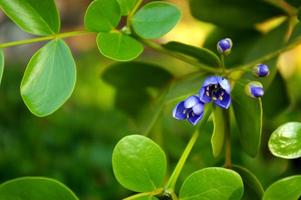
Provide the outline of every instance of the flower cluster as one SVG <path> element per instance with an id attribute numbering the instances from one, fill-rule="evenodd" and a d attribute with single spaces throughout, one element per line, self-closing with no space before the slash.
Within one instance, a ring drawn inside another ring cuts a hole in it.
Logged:
<path id="1" fill-rule="evenodd" d="M 231 95 L 230 97 L 231 88 L 230 84 L 228 80 L 222 77 L 218 76 L 209 76 L 204 82 L 202 86 L 198 95 L 194 95 L 189 97 L 185 100 L 178 103 L 175 107 L 173 111 L 173 116 L 175 119 L 182 120 L 187 119 L 192 125 L 196 125 L 199 120 L 203 117 L 204 109 L 205 104 L 212 102 L 216 105 L 224 109 L 228 109 L 231 103 Z"/>

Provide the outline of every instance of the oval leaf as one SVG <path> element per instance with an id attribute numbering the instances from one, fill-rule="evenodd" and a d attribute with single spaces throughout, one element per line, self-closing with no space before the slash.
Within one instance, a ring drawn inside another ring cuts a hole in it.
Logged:
<path id="1" fill-rule="evenodd" d="M 215 107 L 213 111 L 213 120 L 214 128 L 213 133 L 211 139 L 211 143 L 213 154 L 215 157 L 219 156 L 223 148 L 225 140 L 225 132 L 226 128 L 225 127 L 225 123 L 223 111 L 220 107 Z"/>
<path id="2" fill-rule="evenodd" d="M 249 170 L 240 166 L 233 166 L 233 170 L 234 170 L 239 173 L 243 181 L 244 187 L 244 194 L 242 199 L 245 200 L 251 200 L 258 199 L 262 199 L 263 194 L 264 192 L 263 188 L 261 184 L 255 175 L 250 172 Z"/>
<path id="3" fill-rule="evenodd" d="M 118 24 L 121 18 L 121 14 L 120 7 L 117 1 L 115 0 L 96 0 L 91 3 L 87 9 L 84 20 L 85 26 L 88 30 L 98 32 L 108 32 L 115 28 Z"/>
<path id="4" fill-rule="evenodd" d="M 72 94 L 76 80 L 76 66 L 70 50 L 69 48 L 63 40 L 53 40 L 47 44 L 37 52 L 35 54 L 31 59 L 27 67 L 21 83 L 21 94 L 25 103 L 31 112 L 36 115 L 42 117 L 50 114 L 57 110 Z"/>
<path id="5" fill-rule="evenodd" d="M 147 192 L 152 191 L 160 186 L 164 178 L 166 171 L 166 158 L 164 153 L 162 149 L 155 143 L 151 140 L 146 137 L 138 135 L 131 135 L 121 139 L 115 147 L 113 153 L 112 162 L 114 174 L 119 183 L 128 189 L 133 191 L 140 192 Z"/>
<path id="6" fill-rule="evenodd" d="M 33 0 L 0 0 L 0 6 L 7 16 L 12 20 L 23 30 L 30 33 L 38 35 L 48 35 L 60 32 L 60 20 L 57 8 L 53 0 L 45 0 L 41 1 Z"/>
<path id="7" fill-rule="evenodd" d="M 120 6 L 122 15 L 128 15 L 134 8 L 138 1 L 139 0 L 117 0 Z"/>
<path id="8" fill-rule="evenodd" d="M 220 60 L 218 56 L 213 52 L 208 49 L 189 45 L 183 43 L 172 41 L 174 42 L 170 42 L 164 45 L 163 46 L 167 49 L 181 53 L 195 58 L 199 60 L 199 62 L 209 66 L 216 67 L 220 66 Z"/>
<path id="9" fill-rule="evenodd" d="M 0 85 L 1 83 L 4 69 L 4 54 L 2 49 L 0 49 Z"/>
<path id="10" fill-rule="evenodd" d="M 119 61 L 129 61 L 134 59 L 138 57 L 143 51 L 143 45 L 139 42 L 133 38 L 124 34 L 119 32 L 114 32 L 116 33 L 99 33 L 97 37 L 97 42 L 98 48 L 102 55 L 103 55 L 111 59 Z"/>
<path id="11" fill-rule="evenodd" d="M 298 176 L 293 176 L 282 179 L 278 181 L 277 181 L 267 188 L 267 189 L 264 194 L 263 199 L 264 200 L 296 200 L 300 198 L 301 196 L 301 175 L 296 175 Z"/>
<path id="12" fill-rule="evenodd" d="M 289 122 L 279 127 L 274 131 L 270 137 L 268 145 L 270 150 L 272 154 L 278 157 L 289 159 L 292 159 L 301 157 L 301 123 L 297 122 Z"/>
<path id="13" fill-rule="evenodd" d="M 40 177 L 26 177 L 22 178 L 19 178 L 8 181 L 0 185 L 0 200 L 16 200 L 18 199 L 23 200 L 52 200 L 56 199 L 63 200 L 80 200 L 76 196 L 71 190 L 61 183 L 53 179 Z"/>
<path id="14" fill-rule="evenodd" d="M 181 16 L 181 12 L 177 7 L 172 4 L 164 2 L 152 2 L 147 4 L 137 12 L 134 16 L 132 20 L 132 24 L 134 29 L 137 34 L 144 38 L 150 39 L 159 38 L 167 33 L 176 25 L 179 20 Z"/>
<path id="15" fill-rule="evenodd" d="M 249 82 L 245 80 L 241 80 L 236 84 L 232 93 L 233 102 L 232 103 L 236 120 L 237 125 L 239 130 L 239 138 L 243 148 L 249 155 L 255 157 L 260 147 L 261 142 L 262 128 L 262 116 L 263 116 L 261 99 L 255 99 L 250 97 L 246 95 L 244 87 Z"/>
<path id="16" fill-rule="evenodd" d="M 242 198 L 243 192 L 243 183 L 241 177 L 235 172 L 231 170 L 223 168 L 214 167 L 210 168 L 207 168 L 197 171 L 192 174 L 186 179 L 181 187 L 179 195 L 180 199 L 183 200 L 187 199 L 191 200 L 214 199 L 233 200 Z"/>

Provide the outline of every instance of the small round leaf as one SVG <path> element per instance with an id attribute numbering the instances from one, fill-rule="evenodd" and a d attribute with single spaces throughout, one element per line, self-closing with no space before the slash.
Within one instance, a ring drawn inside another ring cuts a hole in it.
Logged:
<path id="1" fill-rule="evenodd" d="M 105 56 L 111 59 L 118 61 L 129 61 L 134 59 L 138 57 L 143 51 L 143 45 L 139 42 L 133 38 L 122 33 L 118 32 L 113 32 L 115 33 L 99 33 L 97 37 L 97 43 L 99 51 Z"/>
<path id="2" fill-rule="evenodd" d="M 8 181 L 0 185 L 0 199 L 3 200 L 42 200 L 40 199 L 47 200 L 80 200 L 76 196 L 71 190 L 61 183 L 53 179 L 40 177 L 22 177 L 24 178 L 19 178 Z"/>
<path id="3" fill-rule="evenodd" d="M 268 146 L 273 155 L 277 156 L 278 157 L 289 159 L 293 159 L 301 157 L 301 123 L 297 122 L 289 122 L 277 128 L 272 134 L 269 140 Z"/>
<path id="4" fill-rule="evenodd" d="M 166 157 L 162 149 L 155 143 L 151 140 L 146 137 L 138 135 L 132 135 L 122 138 L 115 147 L 113 153 L 112 162 L 114 174 L 119 183 L 124 187 L 130 190 L 138 192 L 148 192 L 160 187 L 164 178 L 166 171 Z"/>
<path id="5" fill-rule="evenodd" d="M 65 103 L 72 93 L 76 82 L 76 65 L 70 50 L 66 43 L 62 40 L 53 40 L 47 44 L 34 54 L 27 66 L 21 83 L 21 94 L 24 102 L 31 112 L 36 115 L 41 117 L 49 115 L 58 109 L 61 105 Z"/>
<path id="6" fill-rule="evenodd" d="M 121 12 L 120 7 L 117 1 L 115 0 L 96 0 L 91 3 L 87 9 L 84 20 L 85 26 L 88 30 L 98 32 L 108 32 L 115 28 L 118 24 L 121 18 Z"/>
<path id="7" fill-rule="evenodd" d="M 240 199 L 243 194 L 243 183 L 241 178 L 238 173 L 228 169 L 215 167 L 207 168 L 197 171 L 192 174 L 186 179 L 181 187 L 180 191 L 179 196 L 181 200 L 195 200 L 212 199 L 235 200 Z"/>
<path id="8" fill-rule="evenodd" d="M 296 200 L 300 198 L 301 196 L 301 175 L 295 175 L 297 176 L 293 176 L 282 179 L 277 181 L 267 188 L 267 189 L 264 194 L 263 199 L 264 200 Z"/>
<path id="9" fill-rule="evenodd" d="M 137 34 L 144 38 L 150 39 L 159 38 L 169 32 L 177 23 L 181 17 L 181 13 L 179 9 L 174 5 L 169 3 L 163 2 L 152 2 L 147 4 L 137 12 L 134 16 L 132 20 L 132 24 L 134 29 Z"/>

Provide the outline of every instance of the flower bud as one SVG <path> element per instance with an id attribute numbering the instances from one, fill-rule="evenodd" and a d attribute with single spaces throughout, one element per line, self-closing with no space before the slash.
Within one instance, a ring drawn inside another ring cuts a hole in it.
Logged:
<path id="1" fill-rule="evenodd" d="M 246 94 L 251 97 L 254 98 L 258 98 L 263 96 L 264 95 L 264 91 L 263 86 L 260 82 L 254 81 L 249 83 L 246 86 L 245 91 L 246 89 Z"/>
<path id="2" fill-rule="evenodd" d="M 263 64 L 259 64 L 253 68 L 253 72 L 256 76 L 260 77 L 264 77 L 268 76 L 270 72 L 269 71 L 269 67 L 267 65 Z"/>
<path id="3" fill-rule="evenodd" d="M 233 44 L 231 39 L 230 38 L 226 38 L 221 40 L 217 43 L 217 49 L 220 54 L 222 54 L 227 55 L 231 53 L 231 51 Z"/>

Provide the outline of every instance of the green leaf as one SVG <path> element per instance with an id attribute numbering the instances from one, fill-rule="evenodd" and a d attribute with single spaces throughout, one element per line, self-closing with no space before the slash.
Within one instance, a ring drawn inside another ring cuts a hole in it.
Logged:
<path id="1" fill-rule="evenodd" d="M 138 1 L 139 0 L 117 0 L 120 6 L 122 15 L 126 16 L 127 15 L 133 10 Z"/>
<path id="2" fill-rule="evenodd" d="M 251 29 L 255 28 L 255 24 L 262 22 L 270 18 L 284 14 L 281 10 L 261 0 L 251 0 L 253 1 L 245 0 L 226 0 L 228 1 L 220 0 L 190 0 L 190 9 L 193 16 L 199 20 L 212 23 L 220 27 L 227 29 Z"/>
<path id="3" fill-rule="evenodd" d="M 131 135 L 125 137 L 118 142 L 114 149 L 113 154 L 112 161 L 114 174 L 119 183 L 124 187 L 130 190 L 138 192 L 149 192 L 159 188 L 163 180 L 166 173 L 166 157 L 162 149 L 155 143 L 151 140 L 146 137 L 138 135 Z"/>
<path id="4" fill-rule="evenodd" d="M 60 32 L 60 20 L 59 16 L 58 11 L 54 2 L 54 0 L 45 0 L 41 1 L 37 0 L 0 0 L 0 6 L 7 16 L 12 20 L 23 30 L 30 33 L 38 35 L 48 35 Z"/>
<path id="5" fill-rule="evenodd" d="M 143 196 L 145 197 L 140 197 L 134 199 L 136 200 L 158 200 L 158 198 L 151 196 Z"/>
<path id="6" fill-rule="evenodd" d="M 143 7 L 136 13 L 132 19 L 132 24 L 134 29 L 136 33 L 142 37 L 147 39 L 151 39 L 160 38 L 171 30 L 177 23 L 180 20 L 181 14 L 180 10 L 174 5 L 169 3 L 163 2 L 152 2 L 147 4 Z"/>
<path id="7" fill-rule="evenodd" d="M 4 59 L 5 61 L 4 57 L 4 53 L 2 49 L 0 49 L 0 83 L 1 85 L 2 75 L 3 77 L 4 65 Z"/>
<path id="8" fill-rule="evenodd" d="M 261 99 L 255 99 L 250 97 L 246 95 L 245 90 L 245 86 L 249 81 L 242 79 L 236 83 L 234 88 L 231 94 L 233 99 L 232 103 L 236 120 L 237 125 L 239 130 L 239 138 L 243 148 L 249 155 L 255 157 L 259 150 L 261 142 L 262 128 L 262 115 L 263 115 Z"/>
<path id="9" fill-rule="evenodd" d="M 91 3 L 87 9 L 84 20 L 85 26 L 88 30 L 96 32 L 108 32 L 114 29 L 118 24 L 121 18 L 121 12 L 120 7 L 117 1 L 115 0 L 96 0 Z"/>
<path id="10" fill-rule="evenodd" d="M 138 57 L 143 51 L 143 45 L 139 42 L 133 38 L 129 36 L 119 32 L 116 32 L 112 33 L 99 33 L 97 37 L 97 42 L 98 48 L 102 55 L 103 55 L 111 59 L 118 61 L 129 61 L 134 59 Z"/>
<path id="11" fill-rule="evenodd" d="M 264 200 L 296 200 L 300 198 L 301 196 L 301 186 L 300 188 L 301 182 L 301 175 L 297 175 L 295 176 L 291 176 L 277 181 L 267 188 L 267 189 L 264 194 L 263 199 Z"/>
<path id="12" fill-rule="evenodd" d="M 76 66 L 70 50 L 64 41 L 59 39 L 60 40 L 54 40 L 48 43 L 37 52 L 33 56 L 28 64 L 21 83 L 21 94 L 25 103 L 31 112 L 36 115 L 42 117 L 50 114 L 56 111 L 61 105 L 65 103 L 72 93 L 76 82 Z"/>
<path id="13" fill-rule="evenodd" d="M 293 159 L 301 157 L 301 123 L 297 122 L 291 122 L 284 124 L 276 129 L 272 134 L 270 137 L 268 145 L 270 150 L 272 154 L 278 157 L 289 159 Z"/>
<path id="14" fill-rule="evenodd" d="M 242 198 L 243 200 L 247 200 L 262 199 L 262 198 L 264 191 L 262 186 L 256 176 L 247 169 L 243 167 L 234 165 L 233 168 L 233 170 L 237 172 L 241 177 L 243 181 L 244 189 L 244 194 Z"/>
<path id="15" fill-rule="evenodd" d="M 199 62 L 209 66 L 216 67 L 220 66 L 220 60 L 218 56 L 213 52 L 208 49 L 189 45 L 182 43 L 173 41 L 163 45 L 166 49 L 178 52 L 195 58 L 198 59 Z"/>
<path id="16" fill-rule="evenodd" d="M 215 107 L 213 111 L 213 122 L 214 126 L 213 133 L 211 139 L 211 143 L 213 154 L 215 157 L 219 156 L 223 148 L 225 141 L 225 123 L 223 111 L 220 107 Z"/>
<path id="17" fill-rule="evenodd" d="M 137 116 L 141 111 L 145 111 L 145 106 L 149 104 L 153 100 L 157 97 L 160 92 L 161 88 L 167 85 L 172 78 L 171 74 L 159 66 L 140 62 L 131 62 L 127 63 L 117 63 L 112 65 L 105 70 L 102 75 L 103 80 L 111 85 L 116 89 L 116 93 L 115 102 L 116 107 L 132 116 Z M 160 101 L 156 108 L 151 110 L 151 111 L 155 112 L 157 108 L 159 108 L 163 102 Z"/>
<path id="18" fill-rule="evenodd" d="M 181 187 L 180 191 L 179 196 L 181 200 L 195 200 L 212 199 L 235 200 L 240 199 L 243 194 L 243 183 L 241 177 L 235 172 L 231 170 L 223 168 L 213 167 L 211 168 L 207 168 L 197 171 L 192 174 L 186 179 Z"/>
<path id="19" fill-rule="evenodd" d="M 60 182 L 53 179 L 41 177 L 22 177 L 5 182 L 0 185 L 0 199 L 3 200 L 42 200 L 40 199 L 47 200 L 52 200 L 56 199 L 63 200 L 79 200 L 73 192 L 68 188 Z"/>

